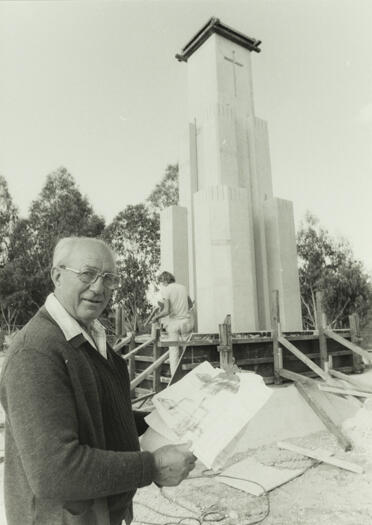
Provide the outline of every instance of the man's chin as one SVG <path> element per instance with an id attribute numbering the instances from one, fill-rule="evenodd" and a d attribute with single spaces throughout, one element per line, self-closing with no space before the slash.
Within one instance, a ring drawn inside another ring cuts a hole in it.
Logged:
<path id="1" fill-rule="evenodd" d="M 85 323 L 90 323 L 99 317 L 102 313 L 104 308 L 100 307 L 101 308 L 92 308 L 84 309 L 84 311 L 80 313 L 79 311 L 79 319 L 82 323 L 87 324 Z"/>

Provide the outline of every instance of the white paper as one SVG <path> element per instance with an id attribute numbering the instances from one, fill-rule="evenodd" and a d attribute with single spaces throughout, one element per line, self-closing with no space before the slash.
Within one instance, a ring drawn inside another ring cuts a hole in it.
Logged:
<path id="1" fill-rule="evenodd" d="M 194 369 L 178 382 L 154 396 L 153 403 L 158 413 L 145 419 L 158 432 L 164 435 L 168 432 L 168 436 L 171 441 L 192 441 L 192 452 L 209 468 L 220 468 L 228 454 L 227 451 L 230 444 L 248 422 L 266 402 L 269 398 L 272 392 L 265 384 L 261 377 L 253 373 L 240 373 L 230 377 L 222 370 L 214 368 L 206 361 Z"/>
<path id="2" fill-rule="evenodd" d="M 157 410 L 153 410 L 148 416 L 146 416 L 145 420 L 149 426 L 151 428 L 164 437 L 167 438 L 170 443 L 180 443 L 180 438 L 164 421 L 159 414 Z"/>
<path id="3" fill-rule="evenodd" d="M 146 429 L 144 434 L 139 438 L 141 450 L 146 451 L 153 452 L 159 448 L 173 443 L 150 427 Z"/>

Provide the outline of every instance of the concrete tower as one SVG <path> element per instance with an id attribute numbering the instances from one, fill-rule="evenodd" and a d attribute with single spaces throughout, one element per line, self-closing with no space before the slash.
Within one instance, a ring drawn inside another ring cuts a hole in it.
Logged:
<path id="1" fill-rule="evenodd" d="M 252 85 L 251 52 L 259 52 L 260 42 L 223 25 L 218 19 L 212 18 L 189 42 L 176 57 L 180 61 L 187 62 L 188 74 L 188 111 L 189 119 L 187 144 L 180 161 L 180 206 L 174 206 L 164 211 L 161 217 L 161 266 L 174 272 L 177 280 L 189 288 L 191 296 L 197 300 L 198 332 L 214 332 L 227 313 L 232 315 L 233 328 L 235 332 L 270 328 L 270 299 L 272 290 L 278 289 L 280 293 L 280 311 L 283 330 L 299 330 L 302 325 L 292 203 L 273 197 L 267 124 L 255 116 Z"/>

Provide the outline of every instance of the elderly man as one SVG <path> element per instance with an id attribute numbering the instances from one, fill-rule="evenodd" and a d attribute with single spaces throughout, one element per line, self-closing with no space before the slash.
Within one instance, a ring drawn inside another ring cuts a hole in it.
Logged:
<path id="1" fill-rule="evenodd" d="M 112 252 L 104 242 L 89 238 L 65 238 L 58 243 L 55 249 L 51 274 L 55 289 L 40 310 L 18 334 L 11 345 L 1 379 L 0 396 L 6 414 L 5 465 L 5 500 L 8 525 L 120 525 L 124 519 L 127 525 L 132 521 L 132 500 L 136 489 L 154 482 L 160 486 L 178 485 L 194 466 L 195 458 L 185 445 L 170 445 L 159 449 L 152 453 L 140 451 L 135 417 L 131 409 L 128 374 L 125 363 L 106 343 L 105 331 L 97 319 L 106 307 L 113 291 L 120 284 Z"/>
<path id="2" fill-rule="evenodd" d="M 194 319 L 191 310 L 193 304 L 188 294 L 185 286 L 179 283 L 175 283 L 175 276 L 166 270 L 159 275 L 158 280 L 161 287 L 162 307 L 159 313 L 155 315 L 154 320 L 158 320 L 162 318 L 167 318 L 163 323 L 166 330 L 171 341 L 177 341 L 191 333 L 194 325 Z M 179 346 L 169 346 L 169 357 L 171 374 L 174 374 L 180 357 Z"/>

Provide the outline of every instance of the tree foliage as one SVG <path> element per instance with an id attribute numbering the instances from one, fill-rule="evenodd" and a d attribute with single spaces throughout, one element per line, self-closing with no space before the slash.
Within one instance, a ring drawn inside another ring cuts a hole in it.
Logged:
<path id="1" fill-rule="evenodd" d="M 104 229 L 104 220 L 95 214 L 86 197 L 82 196 L 71 174 L 63 167 L 47 176 L 46 182 L 39 196 L 31 205 L 28 218 L 19 220 L 12 232 L 9 243 L 7 264 L 0 272 L 0 295 L 2 308 L 11 308 L 18 324 L 24 324 L 36 312 L 52 289 L 52 284 L 50 276 L 53 248 L 58 240 L 63 237 L 72 235 L 98 237 Z"/>
<path id="2" fill-rule="evenodd" d="M 105 230 L 104 237 L 113 248 L 118 258 L 117 262 L 122 281 L 122 287 L 114 294 L 114 303 L 123 307 L 127 328 L 135 332 L 139 323 L 148 313 L 149 305 L 146 298 L 146 294 L 149 284 L 154 278 L 159 265 L 160 252 L 159 245 L 160 236 L 159 215 L 151 212 L 145 204 L 138 204 L 128 206 L 114 218 L 112 222 Z"/>
<path id="3" fill-rule="evenodd" d="M 178 165 L 168 165 L 162 179 L 148 196 L 144 204 L 130 205 L 117 215 L 106 229 L 104 236 L 111 245 L 119 257 L 118 265 L 122 278 L 122 286 L 113 298 L 114 304 L 122 306 L 127 328 L 134 332 L 149 313 L 150 305 L 147 299 L 147 294 L 150 284 L 154 282 L 160 263 L 160 211 L 167 207 L 178 203 Z"/>
<path id="4" fill-rule="evenodd" d="M 13 203 L 13 201 L 8 189 L 8 185 L 6 179 L 0 175 L 0 265 L 2 266 L 7 263 L 10 239 L 18 219 L 18 212 L 16 207 Z"/>
<path id="5" fill-rule="evenodd" d="M 38 198 L 30 205 L 29 222 L 33 239 L 34 255 L 37 259 L 39 267 L 50 267 L 52 251 L 57 240 L 66 236 L 75 235 L 91 237 L 99 237 L 105 226 L 103 218 L 96 215 L 86 197 L 81 194 L 72 176 L 65 168 L 62 167 L 48 176 L 46 182 Z"/>
<path id="6" fill-rule="evenodd" d="M 168 165 L 166 168 L 165 173 L 161 181 L 156 185 L 154 189 L 147 198 L 146 201 L 153 212 L 158 213 L 162 210 L 172 205 L 177 205 L 179 200 L 179 189 L 178 184 L 179 170 L 178 165 Z"/>
<path id="7" fill-rule="evenodd" d="M 328 323 L 333 327 L 348 327 L 348 316 L 352 313 L 358 313 L 363 321 L 372 301 L 371 288 L 369 277 L 365 272 L 361 262 L 355 259 L 349 244 L 344 240 L 336 240 L 331 237 L 327 230 L 321 227 L 317 218 L 308 213 L 297 235 L 297 249 L 299 260 L 299 273 L 303 318 L 306 329 L 316 327 L 315 314 L 315 294 L 318 290 L 323 292 L 323 305 L 327 318 Z"/>
<path id="8" fill-rule="evenodd" d="M 46 182 L 37 199 L 32 202 L 27 218 L 19 220 L 8 191 L 5 179 L 0 178 L 0 217 L 1 253 L 6 259 L 6 264 L 0 271 L 0 308 L 9 323 L 24 324 L 44 302 L 46 296 L 52 289 L 52 284 L 49 276 L 54 245 L 60 238 L 72 235 L 97 237 L 103 235 L 104 225 L 103 219 L 95 214 L 87 199 L 80 192 L 71 174 L 63 167 L 47 176 Z M 159 266 L 160 252 L 160 225 L 159 214 L 162 209 L 178 202 L 178 165 L 168 165 L 163 178 L 155 187 L 144 204 L 130 205 L 118 214 L 104 232 L 105 237 L 119 256 L 118 265 L 123 278 L 123 286 L 114 296 L 114 302 L 123 305 L 127 318 L 128 327 L 134 330 L 139 321 L 148 313 L 149 305 L 146 299 L 146 293 L 149 285 L 154 279 Z"/>

